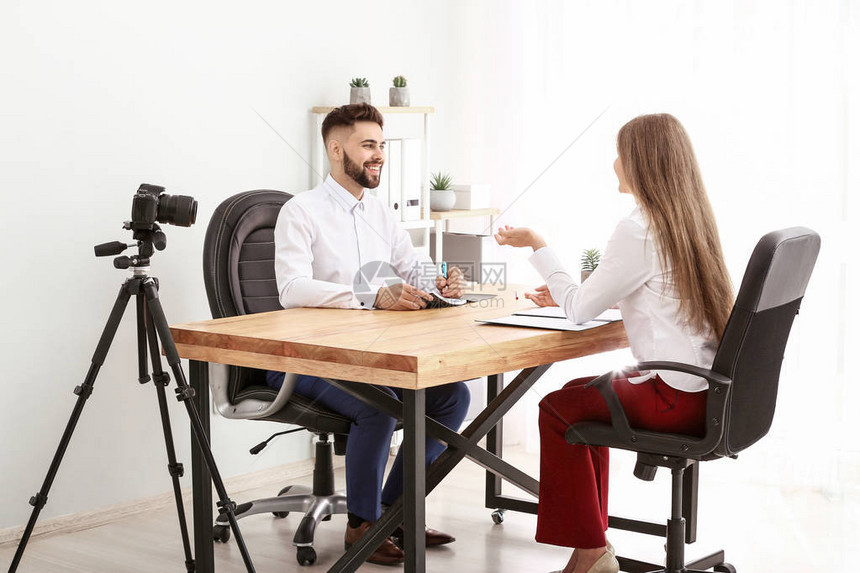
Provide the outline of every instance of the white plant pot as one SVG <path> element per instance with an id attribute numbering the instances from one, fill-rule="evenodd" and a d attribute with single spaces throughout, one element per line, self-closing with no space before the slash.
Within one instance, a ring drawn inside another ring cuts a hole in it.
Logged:
<path id="1" fill-rule="evenodd" d="M 371 103 L 371 96 L 369 87 L 351 87 L 350 94 L 350 104 L 366 103 L 369 104 Z"/>
<path id="2" fill-rule="evenodd" d="M 456 195 L 453 190 L 438 190 L 430 189 L 430 206 L 432 211 L 448 211 L 452 209 L 456 201 Z"/>
<path id="3" fill-rule="evenodd" d="M 410 106 L 410 96 L 408 87 L 389 87 L 389 105 L 392 107 L 406 107 Z"/>

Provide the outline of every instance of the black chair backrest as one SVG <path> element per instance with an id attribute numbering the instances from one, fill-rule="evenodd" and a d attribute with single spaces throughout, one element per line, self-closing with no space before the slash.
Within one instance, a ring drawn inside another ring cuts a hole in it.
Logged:
<path id="1" fill-rule="evenodd" d="M 205 287 L 213 319 L 283 309 L 279 301 L 274 268 L 274 229 L 280 209 L 293 195 L 275 190 L 255 190 L 236 194 L 220 204 L 213 214 L 205 235 L 203 268 Z M 248 386 L 266 387 L 264 371 L 241 367 L 230 367 L 228 390 L 232 402 Z"/>
<path id="2" fill-rule="evenodd" d="M 820 237 L 812 230 L 800 226 L 769 233 L 759 241 L 749 261 L 736 301 L 714 360 L 713 370 L 732 379 L 732 383 L 723 438 L 716 452 L 721 455 L 733 455 L 756 442 L 768 432 L 773 418 L 783 355 L 791 327 L 800 305 L 820 248 Z"/>

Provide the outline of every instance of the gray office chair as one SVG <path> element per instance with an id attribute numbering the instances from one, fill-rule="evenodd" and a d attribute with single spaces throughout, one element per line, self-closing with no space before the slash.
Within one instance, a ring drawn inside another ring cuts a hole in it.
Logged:
<path id="1" fill-rule="evenodd" d="M 345 494 L 334 491 L 333 452 L 343 455 L 352 420 L 325 408 L 298 394 L 292 394 L 296 376 L 288 373 L 280 392 L 266 385 L 265 371 L 235 366 L 210 365 L 211 394 L 219 413 L 226 418 L 274 421 L 301 426 L 318 436 L 312 487 L 290 486 L 283 488 L 277 496 L 243 503 L 238 506 L 235 516 L 240 519 L 254 514 L 271 512 L 277 517 L 284 517 L 291 511 L 302 511 L 304 515 L 292 542 L 297 548 L 297 560 L 302 566 L 316 562 L 313 538 L 317 524 L 334 514 L 347 513 Z M 293 196 L 283 192 L 268 190 L 256 190 L 237 194 L 224 201 L 215 211 L 207 229 L 204 244 L 204 280 L 212 317 L 217 318 L 280 310 L 274 267 L 274 228 L 280 208 Z M 225 518 L 219 516 L 215 523 L 214 536 L 216 541 L 226 542 L 231 534 Z"/>
<path id="2" fill-rule="evenodd" d="M 638 452 L 633 475 L 647 481 L 653 480 L 658 467 L 668 467 L 672 473 L 671 517 L 666 526 L 631 520 L 609 519 L 611 527 L 666 537 L 667 555 L 665 567 L 618 557 L 623 571 L 646 572 L 694 573 L 713 567 L 714 571 L 734 573 L 736 568 L 724 561 L 723 550 L 685 566 L 684 545 L 695 541 L 698 463 L 724 457 L 734 457 L 766 435 L 772 422 L 784 349 L 819 252 L 820 237 L 807 228 L 797 227 L 769 233 L 761 239 L 753 252 L 711 369 L 671 362 L 648 362 L 635 365 L 631 370 L 669 370 L 697 375 L 709 381 L 705 435 L 701 437 L 632 429 L 611 384 L 613 373 L 604 374 L 590 383 L 601 392 L 611 412 L 611 424 L 588 422 L 572 424 L 565 434 L 569 443 L 612 447 Z"/>

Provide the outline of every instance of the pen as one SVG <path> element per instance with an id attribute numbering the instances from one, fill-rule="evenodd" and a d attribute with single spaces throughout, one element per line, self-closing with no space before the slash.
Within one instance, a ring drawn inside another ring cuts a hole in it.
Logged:
<path id="1" fill-rule="evenodd" d="M 447 279 L 447 263 L 443 261 L 441 264 L 441 271 L 443 278 Z"/>

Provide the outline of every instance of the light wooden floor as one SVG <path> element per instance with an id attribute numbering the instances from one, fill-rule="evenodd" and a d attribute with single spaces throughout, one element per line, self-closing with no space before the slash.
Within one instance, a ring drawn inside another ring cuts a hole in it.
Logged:
<path id="1" fill-rule="evenodd" d="M 775 487 L 745 485 L 734 479 L 728 460 L 704 465 L 701 472 L 699 541 L 688 547 L 687 557 L 698 557 L 722 546 L 739 572 L 764 573 L 773 571 L 847 573 L 856 571 L 848 550 L 858 550 L 857 531 L 860 526 L 860 499 L 829 500 L 819 494 L 802 491 L 785 492 Z M 474 572 L 500 573 L 543 572 L 561 568 L 569 555 L 566 549 L 536 544 L 534 540 L 535 516 L 509 512 L 503 524 L 494 526 L 483 504 L 483 470 L 466 461 L 428 498 L 428 524 L 457 536 L 457 543 L 428 551 L 428 571 L 437 573 Z M 49 535 L 31 540 L 19 571 L 23 573 L 120 572 L 137 573 L 185 571 L 175 512 L 165 509 L 129 518 L 101 527 L 70 534 Z M 299 567 L 290 541 L 300 516 L 292 515 L 281 521 L 265 514 L 239 521 L 258 573 L 323 572 L 341 555 L 345 516 L 337 516 L 319 527 L 315 544 L 319 558 L 313 567 Z M 668 513 L 668 481 L 660 474 L 656 483 L 639 482 L 631 475 L 633 461 L 622 453 L 613 459 L 611 513 L 663 521 Z M 609 535 L 620 554 L 661 562 L 662 540 L 610 530 Z M 245 572 L 235 542 L 215 545 L 216 571 L 222 573 Z M 537 457 L 514 452 L 505 456 L 536 476 Z M 272 486 L 263 490 L 229 493 L 236 502 L 274 494 Z M 15 552 L 15 544 L 0 545 L 0 570 L 6 567 Z M 389 573 L 400 568 L 365 564 L 360 571 Z M 633 507 L 633 511 L 621 512 L 616 509 Z M 343 484 L 342 469 L 337 478 Z"/>

